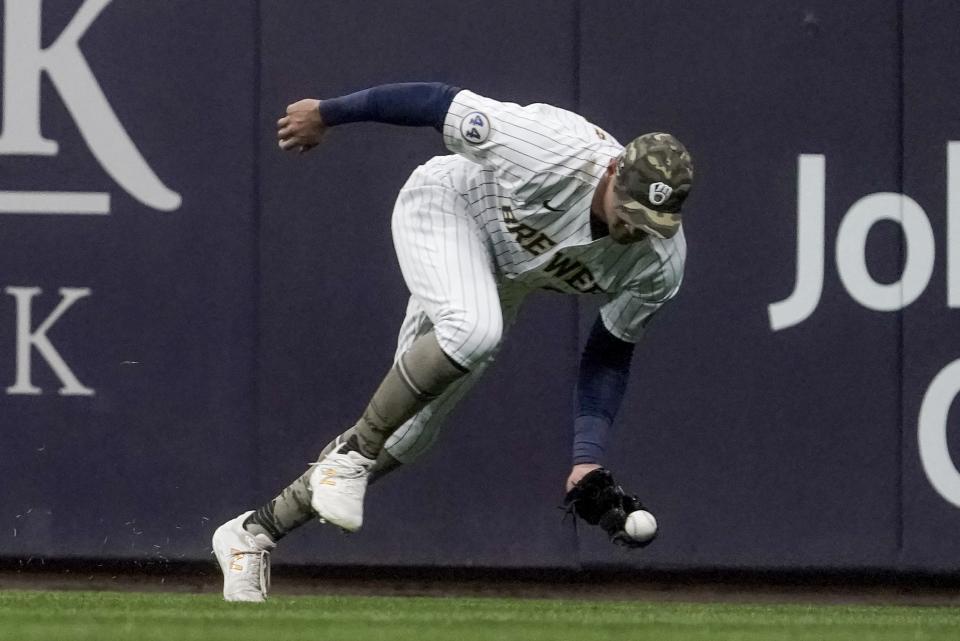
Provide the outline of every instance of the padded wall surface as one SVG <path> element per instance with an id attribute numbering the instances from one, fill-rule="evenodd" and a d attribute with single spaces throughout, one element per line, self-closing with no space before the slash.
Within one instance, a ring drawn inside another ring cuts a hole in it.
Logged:
<path id="1" fill-rule="evenodd" d="M 850 204 L 869 192 L 899 189 L 898 35 L 896 2 L 858 3 L 752 3 L 601 2 L 584 5 L 583 111 L 607 123 L 624 139 L 648 130 L 669 130 L 688 143 L 695 160 L 697 182 L 687 205 L 688 266 L 682 294 L 652 325 L 622 418 L 617 466 L 636 469 L 652 505 L 660 509 L 664 539 L 643 556 L 618 554 L 597 542 L 584 550 L 584 561 L 695 566 L 880 565 L 892 562 L 896 545 L 899 429 L 898 315 L 869 312 L 851 300 L 838 279 L 833 249 L 839 223 Z M 825 156 L 825 266 L 806 264 L 804 270 L 824 269 L 822 296 L 808 320 L 773 332 L 767 305 L 789 297 L 796 281 L 799 154 L 817 154 Z M 881 270 L 900 253 L 897 235 L 872 236 L 867 258 Z M 599 73 L 604 61 L 616 58 L 638 24 L 644 32 L 615 72 Z"/>
<path id="2" fill-rule="evenodd" d="M 622 1 L 313 3 L 294 1 L 5 0 L 2 9 L 2 129 L 0 139 L 0 470 L 0 556 L 204 559 L 215 524 L 266 501 L 305 468 L 328 440 L 355 420 L 391 360 L 408 296 L 393 251 L 389 222 L 395 196 L 414 167 L 444 150 L 436 131 L 363 124 L 335 129 L 321 148 L 301 157 L 277 150 L 273 123 L 298 97 L 330 97 L 384 82 L 437 79 L 516 103 L 545 102 L 578 111 L 623 141 L 647 130 L 673 131 L 693 152 L 698 178 L 684 218 L 690 256 L 681 293 L 654 322 L 638 352 L 609 463 L 626 487 L 639 491 L 661 520 L 661 539 L 639 554 L 611 548 L 598 531 L 561 524 L 557 507 L 569 465 L 572 395 L 579 347 L 601 301 L 546 294 L 531 297 L 488 375 L 456 412 L 433 451 L 370 491 L 365 530 L 348 538 L 313 523 L 285 541 L 278 562 L 571 568 L 615 563 L 640 568 L 809 568 L 955 571 L 960 476 L 949 454 L 959 452 L 953 399 L 960 383 L 954 312 L 960 305 L 960 259 L 950 258 L 960 224 L 960 133 L 954 111 L 957 8 L 947 2 Z"/>
<path id="3" fill-rule="evenodd" d="M 956 461 L 960 461 L 960 441 L 954 392 L 960 389 L 960 379 L 955 364 L 960 355 L 956 339 L 958 295 L 948 296 L 948 287 L 960 292 L 958 237 L 949 238 L 948 210 L 954 211 L 953 234 L 959 230 L 960 194 L 960 152 L 955 149 L 950 178 L 948 174 L 948 147 L 960 139 L 960 129 L 955 96 L 960 84 L 960 76 L 952 62 L 960 51 L 960 39 L 950 25 L 960 17 L 960 8 L 946 1 L 917 5 L 905 2 L 904 23 L 905 51 L 904 68 L 904 190 L 924 211 L 934 243 L 933 251 L 924 251 L 918 243 L 907 252 L 910 261 L 931 260 L 933 268 L 926 288 L 904 314 L 903 427 L 903 537 L 902 566 L 928 569 L 957 568 L 958 542 L 948 534 L 960 524 L 960 478 Z M 919 442 L 923 432 L 936 443 L 921 456 Z M 926 403 L 927 413 L 921 429 L 921 411 Z M 954 278 L 948 277 L 949 264 L 953 264 Z M 953 183 L 952 196 L 948 201 L 948 185 Z"/>
<path id="4" fill-rule="evenodd" d="M 255 403 L 256 245 L 253 128 L 255 106 L 254 2 L 84 2 L 5 2 L 4 130 L 0 145 L 4 210 L 0 215 L 0 278 L 5 291 L 0 302 L 0 368 L 2 419 L 0 430 L 0 554 L 19 557 L 66 556 L 161 558 L 205 558 L 214 506 L 249 494 L 255 486 Z M 39 77 L 37 29 L 40 24 L 51 71 Z M 56 143 L 56 153 L 41 156 L 42 137 Z M 58 360 L 66 366 L 78 384 L 54 372 Z M 47 339 L 55 355 L 43 356 L 41 336 Z M 53 316 L 59 303 L 88 292 Z M 30 379 L 15 376 L 30 360 Z M 29 358 L 18 357 L 18 346 L 29 347 Z M 71 33 L 82 34 L 71 52 Z M 27 213 L 33 208 L 61 213 Z"/>

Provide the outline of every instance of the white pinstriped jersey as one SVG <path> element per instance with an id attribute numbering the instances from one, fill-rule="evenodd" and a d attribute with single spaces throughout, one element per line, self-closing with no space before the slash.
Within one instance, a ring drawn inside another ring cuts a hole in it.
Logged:
<path id="1" fill-rule="evenodd" d="M 609 298 L 600 310 L 605 326 L 615 336 L 630 343 L 640 339 L 647 321 L 680 288 L 687 248 L 682 230 L 667 241 L 650 237 L 634 244 L 620 245 L 607 236 L 594 240 L 591 234 L 590 211 L 593 194 L 610 160 L 618 156 L 624 148 L 613 138 L 577 114 L 545 104 L 522 106 L 489 99 L 465 90 L 456 94 L 444 122 L 444 140 L 447 148 L 459 155 L 435 158 L 427 165 L 446 174 L 466 200 L 467 208 L 485 234 L 500 277 L 533 288 L 545 288 L 571 293 L 603 293 Z"/>

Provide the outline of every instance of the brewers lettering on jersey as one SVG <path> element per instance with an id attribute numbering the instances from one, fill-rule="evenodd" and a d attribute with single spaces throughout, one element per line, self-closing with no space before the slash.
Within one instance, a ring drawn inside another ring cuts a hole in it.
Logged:
<path id="1" fill-rule="evenodd" d="M 686 251 L 680 210 L 693 182 L 692 159 L 683 145 L 669 133 L 645 133 L 624 146 L 577 114 L 547 104 L 516 105 L 442 83 L 409 83 L 378 86 L 334 99 L 294 101 L 277 123 L 279 148 L 303 153 L 318 145 L 330 127 L 372 121 L 407 126 L 434 126 L 451 154 L 429 159 L 412 173 L 398 195 L 391 220 L 398 262 L 410 296 L 392 365 L 356 423 L 332 439 L 309 468 L 275 498 L 224 523 L 214 533 L 213 546 L 224 575 L 224 598 L 233 601 L 262 601 L 267 597 L 270 552 L 288 532 L 315 518 L 351 532 L 361 528 L 366 487 L 400 465 L 412 462 L 434 442 L 445 417 L 485 371 L 528 293 L 538 289 L 606 297 L 581 355 L 574 416 L 572 469 L 566 481 L 568 510 L 588 523 L 601 526 L 613 542 L 637 548 L 649 544 L 656 532 L 648 529 L 640 540 L 624 529 L 628 514 L 644 509 L 638 498 L 624 493 L 603 465 L 610 429 L 626 388 L 633 348 L 654 315 L 680 290 Z"/>

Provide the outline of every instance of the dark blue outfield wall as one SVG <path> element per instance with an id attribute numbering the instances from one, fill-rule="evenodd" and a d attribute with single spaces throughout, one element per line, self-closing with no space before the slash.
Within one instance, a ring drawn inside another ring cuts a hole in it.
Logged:
<path id="1" fill-rule="evenodd" d="M 573 567 L 609 563 L 640 568 L 791 568 L 960 571 L 960 428 L 952 407 L 960 385 L 960 114 L 959 7 L 955 2 L 711 0 L 313 3 L 300 1 L 3 0 L 0 215 L 0 557 L 204 559 L 215 524 L 265 501 L 304 469 L 323 443 L 354 420 L 391 359 L 407 296 L 393 256 L 388 220 L 396 192 L 415 166 L 443 149 L 435 132 L 374 125 L 345 126 L 308 157 L 277 152 L 272 125 L 287 103 L 304 96 L 325 97 L 392 80 L 443 80 L 519 103 L 542 101 L 577 110 L 623 140 L 650 129 L 673 131 L 692 148 L 698 177 L 685 225 L 691 253 L 682 294 L 656 321 L 638 352 L 610 466 L 651 505 L 661 521 L 661 539 L 641 553 L 615 549 L 594 530 L 574 531 L 556 508 L 569 463 L 571 393 L 579 344 L 598 302 L 544 294 L 529 302 L 492 371 L 451 420 L 444 438 L 424 459 L 370 491 L 365 529 L 350 538 L 313 524 L 285 540 L 278 562 Z"/>

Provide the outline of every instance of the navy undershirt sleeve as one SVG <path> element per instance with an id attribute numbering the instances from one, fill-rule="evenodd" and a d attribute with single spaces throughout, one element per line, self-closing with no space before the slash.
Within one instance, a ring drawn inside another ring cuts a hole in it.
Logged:
<path id="1" fill-rule="evenodd" d="M 603 458 L 610 436 L 613 420 L 621 404 L 627 385 L 634 345 L 616 338 L 606 329 L 599 315 L 589 336 L 581 356 L 576 394 L 576 408 L 574 426 L 573 464 L 590 463 L 603 464 Z"/>
<path id="2" fill-rule="evenodd" d="M 408 126 L 432 126 L 442 132 L 444 120 L 454 97 L 462 89 L 443 83 L 400 83 L 377 86 L 344 96 L 321 101 L 319 109 L 325 124 L 331 126 L 354 122 L 377 122 Z"/>

